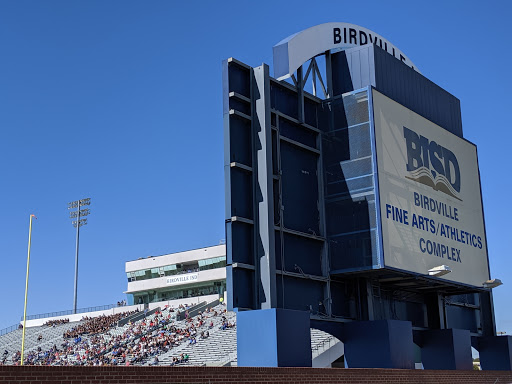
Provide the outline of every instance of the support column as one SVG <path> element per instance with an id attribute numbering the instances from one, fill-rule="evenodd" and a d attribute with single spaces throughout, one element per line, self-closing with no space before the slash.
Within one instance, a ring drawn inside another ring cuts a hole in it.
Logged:
<path id="1" fill-rule="evenodd" d="M 480 356 L 480 362 L 482 370 L 505 370 L 509 371 L 512 370 L 512 336 L 491 336 L 480 338 L 478 342 L 478 349 Z"/>
<path id="2" fill-rule="evenodd" d="M 310 327 L 310 312 L 273 308 L 267 309 L 237 312 L 237 366 L 276 367 L 312 367 Z"/>
<path id="3" fill-rule="evenodd" d="M 422 362 L 425 369 L 442 370 L 473 370 L 471 346 L 471 339 L 469 330 L 451 329 L 441 329 L 439 330 L 422 331 L 421 335 L 418 339 L 418 343 L 421 348 Z"/>
<path id="4" fill-rule="evenodd" d="M 256 217 L 255 221 L 256 233 L 255 246 L 257 279 L 259 280 L 257 290 L 257 306 L 264 309 L 275 308 L 277 304 L 275 261 L 275 231 L 274 227 L 272 157 L 272 143 L 270 101 L 270 84 L 269 67 L 265 64 L 253 69 L 254 81 L 252 92 L 254 101 L 253 120 L 254 141 L 255 163 L 255 188 L 254 193 Z"/>
<path id="5" fill-rule="evenodd" d="M 414 359 L 413 340 L 412 323 L 408 321 L 390 320 L 378 320 L 376 321 L 357 321 L 345 324 L 344 329 L 345 359 L 348 368 L 391 368 L 414 369 Z"/>

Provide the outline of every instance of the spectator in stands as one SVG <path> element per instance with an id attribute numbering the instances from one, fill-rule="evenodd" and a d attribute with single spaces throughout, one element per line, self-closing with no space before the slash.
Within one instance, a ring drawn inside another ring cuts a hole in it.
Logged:
<path id="1" fill-rule="evenodd" d="M 207 329 L 206 331 L 202 331 L 201 336 L 202 339 L 205 339 L 209 337 L 209 332 Z"/>
<path id="2" fill-rule="evenodd" d="M 12 360 L 14 362 L 16 362 L 20 360 L 21 356 L 21 352 L 19 350 L 13 355 Z"/>

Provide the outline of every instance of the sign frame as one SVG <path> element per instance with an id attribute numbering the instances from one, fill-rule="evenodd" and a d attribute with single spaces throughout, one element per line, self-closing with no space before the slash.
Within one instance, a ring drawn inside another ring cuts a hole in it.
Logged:
<path id="1" fill-rule="evenodd" d="M 382 159 L 378 156 L 382 156 L 377 141 L 378 139 L 376 130 L 381 128 L 376 126 L 377 124 L 375 115 L 377 111 L 375 108 L 375 94 L 384 97 L 415 116 L 419 119 L 423 119 L 429 124 L 434 125 L 447 134 L 458 140 L 474 147 L 475 157 L 476 163 L 473 165 L 476 167 L 475 182 L 478 182 L 478 201 L 480 205 L 481 223 L 481 239 L 483 243 L 481 250 L 485 255 L 485 260 L 479 262 L 485 263 L 485 272 L 487 275 L 481 278 L 482 282 L 478 281 L 468 282 L 470 280 L 455 280 L 448 274 L 442 277 L 434 277 L 432 278 L 444 280 L 453 284 L 478 288 L 482 288 L 484 281 L 491 278 L 489 261 L 489 257 L 483 203 L 481 187 L 481 183 L 477 149 L 476 145 L 468 140 L 455 135 L 390 98 L 386 96 L 373 87 L 368 87 L 369 99 L 371 114 L 370 119 L 371 125 L 373 153 L 373 160 L 375 168 L 375 187 L 379 240 L 378 238 L 379 253 L 378 257 L 382 262 L 382 267 L 389 270 L 393 270 L 411 274 L 429 277 L 428 270 L 422 271 L 416 271 L 398 267 L 389 262 L 390 258 L 389 251 L 385 250 L 384 228 L 386 217 L 383 217 L 383 194 L 381 182 L 380 183 L 382 169 L 379 169 L 379 164 L 382 168 Z M 446 264 L 446 258 L 439 258 L 439 262 L 436 265 Z"/>

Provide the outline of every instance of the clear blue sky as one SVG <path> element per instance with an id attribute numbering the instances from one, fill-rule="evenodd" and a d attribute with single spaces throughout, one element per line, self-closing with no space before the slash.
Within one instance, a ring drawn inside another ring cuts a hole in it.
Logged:
<path id="1" fill-rule="evenodd" d="M 505 175 L 510 164 L 512 133 L 509 115 L 511 110 L 510 31 L 511 3 L 505 1 L 489 3 L 478 1 L 310 1 L 216 1 L 193 2 L 161 1 L 0 1 L 0 293 L 0 329 L 16 323 L 22 316 L 29 214 L 39 216 L 34 225 L 28 313 L 32 314 L 70 309 L 73 303 L 75 232 L 68 217 L 67 202 L 86 197 L 92 197 L 90 223 L 81 232 L 80 265 L 78 307 L 108 304 L 123 299 L 127 284 L 123 263 L 128 260 L 217 244 L 224 238 L 224 195 L 221 60 L 232 56 L 253 66 L 272 62 L 272 46 L 289 35 L 316 24 L 341 20 L 369 28 L 394 43 L 418 66 L 424 75 L 461 99 L 464 135 L 478 146 L 479 159 L 492 275 L 505 281 L 494 293 L 498 330 L 512 334 L 512 308 L 508 294 L 512 288 L 510 205 L 511 178 Z"/>

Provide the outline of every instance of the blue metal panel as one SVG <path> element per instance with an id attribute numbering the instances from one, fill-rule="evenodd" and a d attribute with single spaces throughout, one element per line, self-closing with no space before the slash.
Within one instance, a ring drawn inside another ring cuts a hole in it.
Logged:
<path id="1" fill-rule="evenodd" d="M 361 72 L 364 71 L 363 66 L 361 62 L 361 58 L 359 54 L 359 50 L 358 50 L 351 55 L 347 55 L 347 59 L 349 63 L 349 66 L 350 72 L 352 76 L 352 81 L 355 89 L 357 89 L 361 88 L 362 79 L 361 78 Z"/>
<path id="2" fill-rule="evenodd" d="M 422 361 L 425 369 L 454 370 L 472 370 L 471 341 L 469 330 L 453 329 L 443 329 L 441 330 L 421 331 L 422 336 L 417 339 L 419 344 L 422 349 Z"/>
<path id="3" fill-rule="evenodd" d="M 373 51 L 368 49 L 361 49 L 363 50 L 359 50 L 359 53 L 361 65 L 362 68 L 369 67 L 370 67 L 370 60 L 373 61 Z M 374 77 L 372 80 L 372 76 L 373 72 L 371 71 L 361 71 L 360 75 L 361 81 L 359 88 L 365 87 L 364 86 L 364 84 L 371 84 L 374 79 Z"/>
<path id="4" fill-rule="evenodd" d="M 310 325 L 310 313 L 306 311 L 298 311 L 292 310 L 276 309 L 277 337 L 278 357 L 279 367 L 312 367 Z"/>
<path id="5" fill-rule="evenodd" d="M 428 79 L 411 68 L 397 60 L 386 52 L 378 47 L 372 47 L 374 54 L 374 67 L 376 83 L 375 85 L 376 89 L 385 95 L 429 120 L 455 134 L 460 137 L 463 137 L 460 105 L 460 101 L 455 97 Z"/>
<path id="6" fill-rule="evenodd" d="M 361 88 L 373 86 L 380 92 L 438 125 L 463 138 L 460 105 L 460 101 L 455 97 L 419 73 L 398 60 L 381 48 L 373 45 L 366 46 L 350 49 L 332 55 L 333 77 L 333 88 L 335 96 Z"/>
<path id="7" fill-rule="evenodd" d="M 237 362 L 238 366 L 278 367 L 276 316 L 275 309 L 264 310 L 242 311 L 237 313 Z"/>
<path id="8" fill-rule="evenodd" d="M 332 55 L 332 66 L 333 96 L 344 94 L 370 85 L 375 86 L 374 56 L 372 46 L 367 46 L 349 49 Z"/>
<path id="9" fill-rule="evenodd" d="M 343 94 L 354 90 L 354 85 L 353 85 L 347 58 L 346 55 L 346 51 L 344 52 L 340 52 L 336 54 L 332 54 L 331 57 L 332 74 L 333 94 L 334 96 Z"/>
<path id="10" fill-rule="evenodd" d="M 344 336 L 342 340 L 345 344 L 345 356 L 347 364 L 349 368 L 389 368 L 414 369 L 414 358 L 412 325 L 409 321 L 387 320 L 380 320 L 374 321 L 353 322 L 344 324 Z"/>
<path id="11" fill-rule="evenodd" d="M 495 336 L 493 337 L 484 337 L 479 340 L 477 349 L 479 351 L 482 370 L 512 370 L 512 336 Z"/>
<path id="12" fill-rule="evenodd" d="M 447 318 L 449 319 L 449 324 L 448 324 L 451 328 L 466 329 L 472 332 L 478 332 L 479 322 L 477 322 L 477 316 L 475 316 L 474 308 L 468 308 L 464 307 L 447 305 L 445 308 Z"/>
<path id="13" fill-rule="evenodd" d="M 312 367 L 309 312 L 278 309 L 269 309 L 238 312 L 237 318 L 237 352 L 238 366 L 281 367 Z"/>

